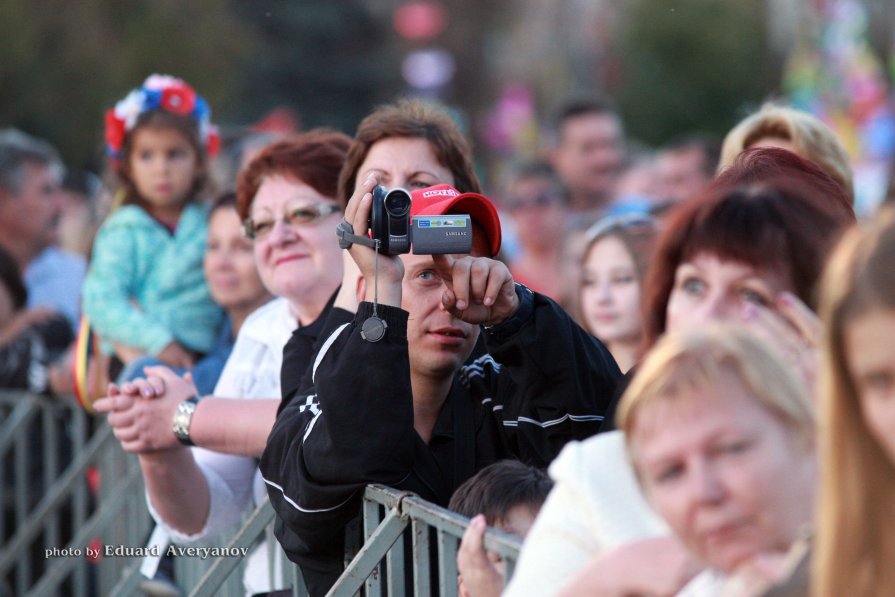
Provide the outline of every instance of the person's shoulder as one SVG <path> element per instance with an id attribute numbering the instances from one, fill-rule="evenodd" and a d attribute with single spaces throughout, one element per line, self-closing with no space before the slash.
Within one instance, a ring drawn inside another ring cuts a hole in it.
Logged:
<path id="1" fill-rule="evenodd" d="M 28 266 L 28 270 L 41 270 L 45 269 L 54 270 L 60 269 L 67 272 L 78 271 L 83 272 L 86 268 L 87 261 L 82 255 L 66 250 L 56 246 L 50 246 L 43 250 Z"/>
<path id="2" fill-rule="evenodd" d="M 574 441 L 567 443 L 550 467 L 549 472 L 554 479 L 585 479 L 589 477 L 611 471 L 620 466 L 629 466 L 625 450 L 624 434 L 619 430 L 595 435 L 583 441 Z"/>
<path id="3" fill-rule="evenodd" d="M 243 334 L 254 335 L 260 332 L 265 332 L 269 331 L 270 326 L 279 324 L 290 317 L 289 305 L 288 300 L 282 297 L 275 297 L 248 315 L 241 328 L 239 334 Z"/>

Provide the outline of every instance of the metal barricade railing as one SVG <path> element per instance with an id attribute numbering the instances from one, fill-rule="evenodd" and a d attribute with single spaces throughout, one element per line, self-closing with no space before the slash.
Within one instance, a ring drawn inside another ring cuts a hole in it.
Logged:
<path id="1" fill-rule="evenodd" d="M 0 511 L 0 538 L 0 595 L 50 596 L 135 595 L 143 577 L 139 570 L 142 556 L 104 555 L 104 547 L 144 547 L 151 527 L 138 458 L 124 453 L 105 421 L 91 419 L 73 400 L 59 400 L 18 392 L 0 391 Z M 366 595 L 457 595 L 456 553 L 460 540 L 469 520 L 408 493 L 373 484 L 364 491 L 362 525 L 364 541 L 329 594 L 337 596 L 355 595 L 364 586 Z M 243 558 L 224 557 L 207 560 L 185 557 L 176 570 L 180 586 L 191 590 L 190 597 L 242 595 Z M 299 569 L 288 562 L 272 534 L 274 512 L 267 501 L 250 515 L 225 547 L 251 549 L 265 536 L 269 545 L 270 569 L 278 559 L 287 577 L 291 575 L 293 597 L 307 597 Z M 518 554 L 519 542 L 511 536 L 489 529 L 484 546 L 504 558 L 508 579 Z M 88 558 L 87 547 L 100 550 L 99 557 Z M 90 476 L 98 477 L 98 487 L 90 487 Z"/>
<path id="2" fill-rule="evenodd" d="M 366 488 L 363 501 L 363 517 L 364 542 L 329 593 L 333 597 L 347 597 L 357 594 L 363 586 L 366 595 L 397 597 L 409 594 L 428 597 L 436 593 L 442 597 L 451 597 L 457 595 L 457 576 L 456 557 L 460 539 L 469 523 L 469 519 L 423 500 L 415 495 L 379 485 L 371 485 Z M 270 504 L 266 502 L 257 508 L 227 547 L 234 548 L 250 546 L 271 526 L 274 514 Z M 484 548 L 501 556 L 505 564 L 505 580 L 509 582 L 521 545 L 517 538 L 490 528 L 485 535 Z M 217 594 L 218 587 L 238 569 L 232 558 L 218 558 L 188 597 L 209 597 Z M 300 571 L 293 565 L 293 597 L 307 596 Z M 405 534 L 409 534 L 410 557 L 405 557 Z M 433 566 L 437 569 L 436 578 L 432 577 Z"/>
<path id="3" fill-rule="evenodd" d="M 457 595 L 457 574 L 456 559 L 459 542 L 470 520 L 456 513 L 428 502 L 412 494 L 379 485 L 371 485 L 366 488 L 363 503 L 364 544 L 328 594 L 334 597 L 355 595 L 363 585 L 367 595 L 382 595 L 384 590 L 389 597 L 397 597 L 405 595 L 428 596 L 436 593 L 433 589 L 437 582 L 437 594 L 444 597 Z M 501 556 L 505 564 L 504 572 L 506 582 L 512 576 L 520 547 L 520 541 L 514 536 L 489 528 L 484 539 L 485 548 Z M 411 556 L 405 557 L 405 542 L 403 538 L 406 533 L 410 534 Z M 436 578 L 431 574 L 435 557 Z M 409 562 L 411 571 L 404 569 Z M 413 586 L 405 586 L 409 580 Z"/>
<path id="4" fill-rule="evenodd" d="M 55 547 L 88 517 L 89 510 L 89 493 L 86 482 L 75 484 L 64 506 L 47 507 L 47 498 L 63 470 L 83 450 L 88 438 L 89 417 L 71 401 L 58 400 L 17 391 L 0 391 L 0 476 L 3 484 L 0 493 L 0 539 L 3 543 L 0 559 L 0 592 L 23 594 L 48 565 L 44 550 Z M 88 594 L 84 592 L 71 592 L 77 596 Z M 21 539 L 26 535 L 31 538 L 27 541 Z"/>
<path id="5" fill-rule="evenodd" d="M 127 562 L 120 559 L 103 557 L 101 545 L 137 544 L 144 539 L 150 522 L 143 501 L 142 478 L 135 457 L 124 455 L 107 424 L 92 420 L 72 399 L 56 399 L 19 392 L 2 391 L 0 398 L 0 476 L 3 480 L 0 502 L 3 514 L 0 555 L 0 595 L 63 595 L 77 597 L 105 594 L 121 575 Z"/>

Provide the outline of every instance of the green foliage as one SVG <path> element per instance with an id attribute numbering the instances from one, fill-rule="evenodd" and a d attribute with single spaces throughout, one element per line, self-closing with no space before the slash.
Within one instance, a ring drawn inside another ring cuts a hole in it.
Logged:
<path id="1" fill-rule="evenodd" d="M 305 126 L 329 125 L 352 133 L 359 119 L 374 105 L 393 99 L 401 84 L 393 37 L 386 22 L 376 23 L 361 0 L 86 0 L 43 0 L 39 2 L 0 0 L 0 79 L 6 92 L 0 98 L 0 126 L 15 126 L 54 142 L 70 164 L 96 169 L 102 166 L 103 113 L 151 73 L 166 73 L 183 78 L 210 102 L 214 121 L 224 125 L 254 122 L 275 106 L 284 106 L 297 110 Z"/>
<path id="2" fill-rule="evenodd" d="M 779 69 L 767 47 L 764 6 L 761 2 L 729 0 L 632 0 L 620 44 L 621 82 L 615 95 L 618 99 L 629 133 L 634 137 L 653 144 L 658 144 L 679 133 L 698 130 L 722 136 L 742 116 L 743 108 L 760 102 L 777 83 Z"/>
<path id="3" fill-rule="evenodd" d="M 233 7 L 240 19 L 258 32 L 263 44 L 242 78 L 242 102 L 240 117 L 245 121 L 253 121 L 274 106 L 282 105 L 296 109 L 306 127 L 327 125 L 353 134 L 359 120 L 375 105 L 392 99 L 400 81 L 392 34 L 381 22 L 377 22 L 360 0 L 343 0 L 337 3 L 326 0 L 262 0 L 246 1 L 234 0 Z"/>
<path id="4" fill-rule="evenodd" d="M 101 164 L 103 112 L 153 72 L 173 74 L 188 80 L 210 103 L 214 111 L 233 96 L 234 71 L 239 71 L 255 35 L 227 10 L 226 0 L 151 0 L 43 0 L 39 2 L 0 0 L 0 79 L 6 92 L 0 96 L 0 126 L 15 126 L 54 142 L 70 164 L 96 168 Z"/>

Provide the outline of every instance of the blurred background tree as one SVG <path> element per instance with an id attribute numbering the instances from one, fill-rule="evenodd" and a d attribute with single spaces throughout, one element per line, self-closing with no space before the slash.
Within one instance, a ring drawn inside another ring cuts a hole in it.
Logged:
<path id="1" fill-rule="evenodd" d="M 304 128 L 326 124 L 352 134 L 359 119 L 375 105 L 408 92 L 441 100 L 453 110 L 473 141 L 480 164 L 490 164 L 514 155 L 533 155 L 544 145 L 543 124 L 563 99 L 574 93 L 601 92 L 616 99 L 632 136 L 648 144 L 659 144 L 675 134 L 697 130 L 721 135 L 741 116 L 764 99 L 780 93 L 783 67 L 804 5 L 797 0 L 736 1 L 732 0 L 504 0 L 211 0 L 43 0 L 0 0 L 0 76 L 5 92 L 0 99 L 0 126 L 16 126 L 54 142 L 70 164 L 96 170 L 101 166 L 102 112 L 154 71 L 182 76 L 207 98 L 225 132 L 256 122 L 276 106 L 292 112 Z M 869 0 L 872 40 L 876 48 L 894 48 L 895 10 L 890 0 Z"/>
<path id="2" fill-rule="evenodd" d="M 136 0 L 47 0 L 41 3 L 10 0 L 0 0 L 0 77 L 5 92 L 0 97 L 0 125 L 15 126 L 54 142 L 69 163 L 96 169 L 102 152 L 102 113 L 153 72 L 172 73 L 192 83 L 218 111 L 234 95 L 235 85 L 251 54 L 259 49 L 257 34 L 230 11 L 226 0 L 158 0 L 151 2 Z"/>
<path id="3" fill-rule="evenodd" d="M 609 91 L 618 99 L 630 135 L 646 143 L 659 144 L 684 131 L 703 131 L 722 136 L 747 110 L 778 91 L 782 61 L 780 56 L 775 56 L 768 43 L 765 13 L 757 2 L 719 2 L 715 0 L 632 0 L 625 16 L 619 41 L 619 69 Z"/>

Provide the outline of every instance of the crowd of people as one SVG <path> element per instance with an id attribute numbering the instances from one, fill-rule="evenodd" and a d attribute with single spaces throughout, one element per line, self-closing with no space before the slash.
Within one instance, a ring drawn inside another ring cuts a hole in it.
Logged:
<path id="1" fill-rule="evenodd" d="M 798 595 L 879 597 L 895 593 L 895 576 L 885 563 L 895 556 L 895 537 L 885 506 L 895 495 L 895 359 L 887 343 L 895 332 L 895 213 L 887 205 L 866 222 L 855 219 L 851 168 L 843 145 L 821 120 L 781 104 L 768 104 L 733 127 L 723 140 L 686 133 L 653 152 L 628 141 L 618 112 L 603 99 L 574 99 L 558 112 L 539 160 L 508 164 L 492 194 L 480 182 L 469 143 L 443 108 L 416 98 L 376 107 L 351 136 L 326 128 L 262 138 L 247 136 L 228 176 L 209 106 L 187 82 L 154 74 L 106 112 L 106 180 L 67 176 L 51 145 L 12 128 L 0 136 L 0 386 L 59 396 L 90 390 L 71 371 L 75 335 L 97 337 L 93 363 L 110 382 L 94 399 L 124 450 L 137 455 L 145 482 L 147 506 L 158 526 L 152 540 L 187 545 L 219 543 L 238 528 L 246 512 L 268 498 L 276 511 L 275 536 L 312 595 L 324 595 L 343 571 L 346 542 L 366 484 L 380 483 L 413 493 L 471 518 L 458 555 L 461 595 L 744 596 Z M 394 253 L 375 230 L 378 186 L 407 191 L 407 222 L 450 222 L 467 215 L 472 236 L 465 254 Z M 288 591 L 291 580 L 262 541 L 248 557 L 243 580 L 247 596 Z M 505 587 L 501 565 L 482 548 L 487 525 L 524 539 L 513 580 Z M 164 584 L 178 581 L 163 561 L 157 574 Z"/>

